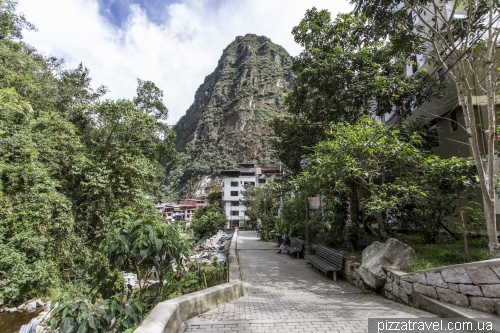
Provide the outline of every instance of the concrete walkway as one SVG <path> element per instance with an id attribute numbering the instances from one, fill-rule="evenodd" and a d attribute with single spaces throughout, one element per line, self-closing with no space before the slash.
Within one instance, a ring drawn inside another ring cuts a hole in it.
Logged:
<path id="1" fill-rule="evenodd" d="M 433 314 L 397 303 L 379 296 L 366 293 L 342 280 L 336 282 L 307 265 L 304 259 L 293 259 L 289 254 L 277 254 L 278 249 L 275 243 L 261 242 L 254 231 L 239 231 L 237 246 L 245 296 L 232 302 L 188 320 L 185 332 L 241 332 L 249 333 L 282 332 L 367 332 L 368 318 L 423 318 L 436 317 Z"/>

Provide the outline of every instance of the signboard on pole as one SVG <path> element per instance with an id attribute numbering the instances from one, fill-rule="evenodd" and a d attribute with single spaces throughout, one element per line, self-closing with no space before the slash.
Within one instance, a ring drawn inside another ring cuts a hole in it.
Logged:
<path id="1" fill-rule="evenodd" d="M 308 198 L 309 200 L 310 209 L 317 209 L 321 206 L 325 206 L 325 201 L 324 203 L 325 196 L 316 196 L 314 197 L 310 197 Z"/>

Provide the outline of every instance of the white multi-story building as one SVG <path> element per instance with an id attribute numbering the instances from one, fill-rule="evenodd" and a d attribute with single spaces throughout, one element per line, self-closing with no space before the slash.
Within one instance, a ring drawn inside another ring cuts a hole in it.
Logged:
<path id="1" fill-rule="evenodd" d="M 244 196 L 245 185 L 263 186 L 270 179 L 279 179 L 281 176 L 281 168 L 277 166 L 264 166 L 260 167 L 253 163 L 238 163 L 239 168 L 232 170 L 224 170 L 220 173 L 223 177 L 222 190 L 222 207 L 227 219 L 226 228 L 232 228 L 244 223 L 248 218 L 245 214 L 246 208 L 241 202 Z"/>

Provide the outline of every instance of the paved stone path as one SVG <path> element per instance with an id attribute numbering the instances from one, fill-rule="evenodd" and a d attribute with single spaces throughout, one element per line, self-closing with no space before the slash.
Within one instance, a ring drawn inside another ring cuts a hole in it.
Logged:
<path id="1" fill-rule="evenodd" d="M 245 295 L 239 299 L 193 318 L 187 321 L 186 333 L 196 332 L 200 333 L 223 332 L 254 333 L 319 332 L 367 332 L 368 318 L 409 318 L 436 317 L 430 313 L 403 305 L 373 294 L 366 293 L 342 280 L 335 281 L 305 264 L 305 259 L 293 259 L 291 255 L 276 253 L 278 249 L 275 243 L 261 242 L 254 231 L 239 231 L 237 248 Z"/>

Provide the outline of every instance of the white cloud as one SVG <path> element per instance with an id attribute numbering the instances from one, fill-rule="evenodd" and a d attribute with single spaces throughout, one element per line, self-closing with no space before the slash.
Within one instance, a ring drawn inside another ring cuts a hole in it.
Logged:
<path id="1" fill-rule="evenodd" d="M 136 78 L 154 81 L 164 91 L 165 103 L 170 111 L 169 123 L 174 124 L 182 116 L 192 103 L 196 89 L 215 68 L 224 48 L 239 35 L 250 33 L 268 36 L 274 43 L 281 44 L 292 56 L 300 53 L 300 46 L 294 43 L 290 30 L 300 22 L 307 8 L 328 9 L 334 17 L 338 12 L 348 12 L 351 8 L 347 0 L 236 0 L 220 1 L 215 9 L 211 0 L 187 0 L 183 2 L 164 6 L 168 19 L 162 26 L 151 22 L 138 5 L 131 5 L 131 14 L 121 29 L 111 25 L 99 12 L 97 0 L 19 0 L 18 9 L 38 28 L 38 32 L 26 32 L 24 40 L 42 52 L 65 58 L 68 67 L 75 67 L 81 62 L 89 68 L 95 86 L 106 85 L 111 91 L 108 98 L 132 98 L 135 94 Z"/>

